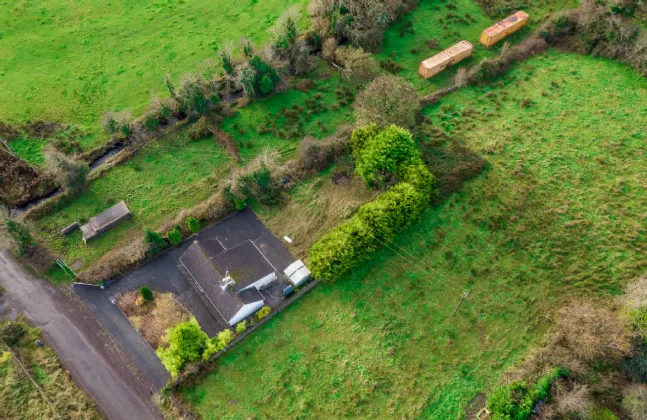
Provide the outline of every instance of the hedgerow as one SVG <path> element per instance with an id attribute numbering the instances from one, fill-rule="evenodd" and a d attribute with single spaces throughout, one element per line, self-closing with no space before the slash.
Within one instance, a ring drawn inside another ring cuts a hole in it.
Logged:
<path id="1" fill-rule="evenodd" d="M 393 125 L 381 131 L 375 124 L 354 130 L 351 143 L 358 173 L 369 186 L 384 185 L 388 179 L 397 179 L 401 181 L 379 196 L 372 202 L 363 205 L 351 219 L 327 233 L 309 251 L 309 264 L 315 277 L 330 281 L 342 275 L 383 244 L 383 241 L 391 239 L 417 219 L 427 206 L 431 198 L 437 193 L 435 178 L 425 166 L 409 132 Z"/>

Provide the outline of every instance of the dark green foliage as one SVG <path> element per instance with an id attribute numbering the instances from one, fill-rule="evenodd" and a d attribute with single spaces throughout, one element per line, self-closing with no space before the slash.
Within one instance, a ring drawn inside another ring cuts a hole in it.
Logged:
<path id="1" fill-rule="evenodd" d="M 243 211 L 246 206 L 245 200 L 239 199 L 235 199 L 235 202 L 234 202 L 236 210 L 241 211 L 242 209 Z"/>
<path id="2" fill-rule="evenodd" d="M 263 61 L 260 57 L 255 55 L 249 61 L 249 67 L 242 70 L 240 81 L 245 91 L 248 96 L 262 96 L 271 92 L 280 79 L 275 69 Z"/>
<path id="3" fill-rule="evenodd" d="M 176 97 L 181 111 L 188 115 L 198 115 L 207 112 L 209 108 L 209 102 L 210 98 L 214 98 L 218 96 L 199 75 L 192 75 L 182 81 L 177 91 Z"/>
<path id="4" fill-rule="evenodd" d="M 21 256 L 29 254 L 30 250 L 35 246 L 35 242 L 32 237 L 27 227 L 19 222 L 13 220 L 7 219 L 5 223 L 6 223 L 6 228 L 8 233 L 15 245 L 17 255 Z"/>
<path id="5" fill-rule="evenodd" d="M 187 226 L 189 230 L 191 233 L 195 233 L 199 231 L 200 229 L 200 225 L 199 220 L 193 217 L 188 217 L 187 220 Z"/>
<path id="6" fill-rule="evenodd" d="M 145 238 L 145 242 L 147 246 L 147 252 L 149 255 L 153 255 L 157 253 L 166 248 L 167 244 L 166 240 L 158 233 L 149 229 L 146 229 Z"/>
<path id="7" fill-rule="evenodd" d="M 559 368 L 555 368 L 548 374 L 540 378 L 536 384 L 530 388 L 523 382 L 516 382 L 498 387 L 492 392 L 487 401 L 487 408 L 493 413 L 492 420 L 525 420 L 529 418 L 532 410 L 537 401 L 546 399 L 549 395 L 550 386 L 551 382 L 559 377 L 566 376 L 567 372 Z"/>
<path id="8" fill-rule="evenodd" d="M 634 351 L 631 357 L 624 362 L 624 369 L 631 377 L 635 381 L 643 383 L 647 383 L 647 344 L 641 343 Z"/>
<path id="9" fill-rule="evenodd" d="M 168 242 L 172 245 L 178 245 L 182 242 L 182 237 L 181 232 L 177 229 L 173 229 L 167 234 L 167 238 Z"/>
<path id="10" fill-rule="evenodd" d="M 7 346 L 13 346 L 19 342 L 27 333 L 27 329 L 26 325 L 18 320 L 9 320 L 0 324 L 0 341 L 4 342 Z"/>
<path id="11" fill-rule="evenodd" d="M 139 290 L 140 296 L 146 301 L 151 301 L 153 298 L 153 293 L 151 289 L 146 286 L 142 286 Z"/>

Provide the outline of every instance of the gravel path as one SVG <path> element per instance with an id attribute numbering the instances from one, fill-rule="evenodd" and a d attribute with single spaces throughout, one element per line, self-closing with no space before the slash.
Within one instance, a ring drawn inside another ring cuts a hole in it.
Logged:
<path id="1" fill-rule="evenodd" d="M 69 287 L 58 288 L 43 280 L 35 278 L 4 253 L 0 253 L 0 284 L 6 289 L 5 298 L 8 307 L 24 313 L 33 324 L 41 328 L 44 342 L 54 348 L 63 366 L 68 369 L 79 386 L 95 399 L 102 412 L 107 418 L 119 420 L 146 419 L 162 419 L 151 398 L 154 390 L 149 380 L 139 371 L 92 314 L 79 300 Z"/>

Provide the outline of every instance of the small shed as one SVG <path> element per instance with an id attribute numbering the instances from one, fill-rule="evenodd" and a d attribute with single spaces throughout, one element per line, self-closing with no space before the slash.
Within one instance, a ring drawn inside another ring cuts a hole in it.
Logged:
<path id="1" fill-rule="evenodd" d="M 86 244 L 91 239 L 110 229 L 119 223 L 131 217 L 131 214 L 123 200 L 98 215 L 89 219 L 88 223 L 82 226 L 81 227 L 83 240 Z"/>
<path id="2" fill-rule="evenodd" d="M 284 271 L 289 280 L 295 287 L 299 287 L 310 279 L 311 275 L 310 271 L 301 260 L 297 260 L 288 266 Z"/>
<path id="3" fill-rule="evenodd" d="M 426 79 L 444 70 L 448 67 L 461 61 L 471 56 L 473 51 L 473 45 L 469 42 L 464 40 L 421 62 L 419 68 L 418 72 Z"/>
<path id="4" fill-rule="evenodd" d="M 527 23 L 529 19 L 529 15 L 523 11 L 519 11 L 505 19 L 498 22 L 494 25 L 484 30 L 481 35 L 480 42 L 485 46 L 490 47 L 502 39 L 524 27 Z"/>

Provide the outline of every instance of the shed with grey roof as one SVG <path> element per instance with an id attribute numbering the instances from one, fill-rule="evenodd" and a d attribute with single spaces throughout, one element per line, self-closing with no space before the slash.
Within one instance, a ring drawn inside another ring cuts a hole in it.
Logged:
<path id="1" fill-rule="evenodd" d="M 87 243 L 90 240 L 96 237 L 123 221 L 131 217 L 131 213 L 125 203 L 121 201 L 98 215 L 89 219 L 88 223 L 82 226 L 81 227 L 83 241 Z"/>

